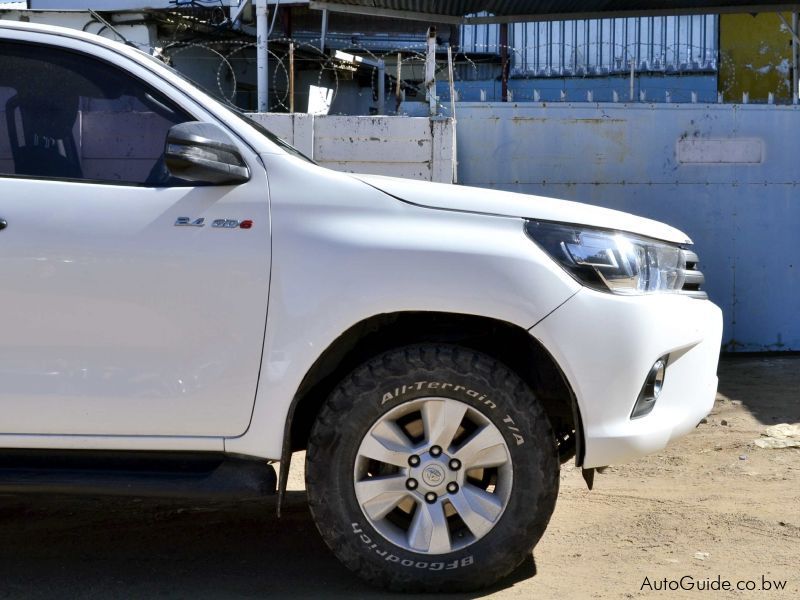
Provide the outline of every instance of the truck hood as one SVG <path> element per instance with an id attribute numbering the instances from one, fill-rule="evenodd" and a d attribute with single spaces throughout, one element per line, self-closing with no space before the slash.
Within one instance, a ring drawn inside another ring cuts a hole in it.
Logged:
<path id="1" fill-rule="evenodd" d="M 691 239 L 679 230 L 663 223 L 619 211 L 581 203 L 545 197 L 464 186 L 444 184 L 373 175 L 355 174 L 357 179 L 402 201 L 419 206 L 436 209 L 568 223 L 628 232 L 677 244 L 692 244 Z"/>

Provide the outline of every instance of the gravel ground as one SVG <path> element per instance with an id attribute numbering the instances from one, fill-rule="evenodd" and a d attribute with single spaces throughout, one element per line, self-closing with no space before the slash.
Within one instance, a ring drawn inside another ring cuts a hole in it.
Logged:
<path id="1" fill-rule="evenodd" d="M 514 575 L 491 590 L 471 597 L 514 598 L 638 598 L 643 597 L 800 598 L 800 448 L 762 449 L 752 444 L 768 425 L 800 422 L 800 357 L 726 359 L 720 365 L 720 391 L 713 414 L 692 433 L 663 452 L 628 465 L 612 467 L 596 478 L 594 492 L 587 491 L 578 470 L 568 464 L 562 468 L 561 497 L 548 530 L 532 556 Z M 129 499 L 30 497 L 0 496 L 0 598 L 139 598 L 386 597 L 362 584 L 337 563 L 321 541 L 307 511 L 302 486 L 302 455 L 297 455 L 291 477 L 291 489 L 283 519 L 275 519 L 275 499 L 232 503 L 187 503 Z M 655 586 L 687 576 L 697 583 L 721 581 L 755 581 L 756 591 L 657 592 Z M 762 590 L 762 579 L 787 581 L 785 590 Z"/>

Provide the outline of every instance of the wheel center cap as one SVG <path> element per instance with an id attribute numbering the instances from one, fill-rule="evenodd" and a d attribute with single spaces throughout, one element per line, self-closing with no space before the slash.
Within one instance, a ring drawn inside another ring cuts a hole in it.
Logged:
<path id="1" fill-rule="evenodd" d="M 444 468 L 436 464 L 429 464 L 423 468 L 421 478 L 426 486 L 433 488 L 438 487 L 444 482 L 445 476 Z"/>

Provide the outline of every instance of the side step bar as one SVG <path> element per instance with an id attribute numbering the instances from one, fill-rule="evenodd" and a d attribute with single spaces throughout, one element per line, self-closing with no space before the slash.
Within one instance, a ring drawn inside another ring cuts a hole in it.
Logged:
<path id="1" fill-rule="evenodd" d="M 232 458 L 219 453 L 98 451 L 71 450 L 67 451 L 0 449 L 0 493 L 101 495 L 173 498 L 234 499 L 260 497 L 275 494 L 277 478 L 274 467 L 265 461 Z"/>

